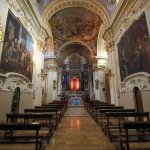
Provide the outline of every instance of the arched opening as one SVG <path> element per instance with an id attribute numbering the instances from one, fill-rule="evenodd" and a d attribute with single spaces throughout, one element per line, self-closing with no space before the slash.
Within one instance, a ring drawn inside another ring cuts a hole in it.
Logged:
<path id="1" fill-rule="evenodd" d="M 133 91 L 134 97 L 135 108 L 137 112 L 143 112 L 143 105 L 141 92 L 138 87 L 134 87 Z"/>
<path id="2" fill-rule="evenodd" d="M 18 87 L 14 90 L 12 100 L 11 110 L 11 113 L 16 114 L 19 112 L 19 108 L 20 98 L 20 88 Z"/>

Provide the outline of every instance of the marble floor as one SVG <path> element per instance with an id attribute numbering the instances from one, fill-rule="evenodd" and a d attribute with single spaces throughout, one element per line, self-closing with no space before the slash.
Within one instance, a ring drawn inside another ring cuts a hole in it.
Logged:
<path id="1" fill-rule="evenodd" d="M 68 111 L 66 112 L 64 117 L 58 127 L 54 135 L 50 144 L 48 146 L 47 144 L 46 150 L 115 150 L 115 148 L 113 145 L 109 140 L 104 134 L 101 130 L 100 128 L 89 115 L 85 110 L 83 107 L 69 107 Z"/>

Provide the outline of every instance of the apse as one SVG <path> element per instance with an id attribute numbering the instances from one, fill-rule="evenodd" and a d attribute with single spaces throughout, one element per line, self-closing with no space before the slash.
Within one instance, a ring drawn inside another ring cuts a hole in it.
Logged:
<path id="1" fill-rule="evenodd" d="M 83 92 L 89 89 L 89 85 L 90 83 L 89 81 L 91 77 L 91 75 L 90 73 L 92 69 L 92 59 L 90 50 L 88 50 L 85 46 L 75 43 L 77 44 L 71 44 L 65 47 L 60 51 L 58 56 L 60 60 L 61 70 L 61 75 L 62 87 L 63 91 L 69 91 L 76 92 L 74 91 Z"/>

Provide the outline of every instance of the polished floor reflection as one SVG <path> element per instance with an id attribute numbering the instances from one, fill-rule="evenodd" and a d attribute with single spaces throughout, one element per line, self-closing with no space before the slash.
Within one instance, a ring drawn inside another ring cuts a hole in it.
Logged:
<path id="1" fill-rule="evenodd" d="M 85 110 L 83 107 L 69 107 L 69 108 L 56 131 L 52 139 L 52 142 L 47 146 L 46 150 L 115 150 L 115 148 L 111 142 L 109 140 L 104 134 L 101 130 L 100 128 L 89 115 Z"/>

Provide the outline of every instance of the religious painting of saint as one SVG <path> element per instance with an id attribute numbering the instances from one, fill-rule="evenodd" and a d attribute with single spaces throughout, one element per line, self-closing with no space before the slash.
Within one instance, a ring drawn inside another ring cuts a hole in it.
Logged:
<path id="1" fill-rule="evenodd" d="M 33 63 L 32 59 L 33 55 L 33 45 L 32 38 L 25 28 L 23 26 L 15 16 L 9 11 L 8 14 L 6 25 L 5 34 L 2 51 L 0 67 L 0 72 L 5 73 L 11 72 L 18 73 L 25 76 L 26 77 L 31 81 L 32 81 L 33 67 Z"/>
<path id="2" fill-rule="evenodd" d="M 119 57 L 120 71 L 121 81 L 122 81 L 127 77 L 135 73 L 142 72 L 150 73 L 150 41 L 148 29 L 145 15 L 144 13 L 128 30 L 122 38 L 118 44 L 118 51 Z"/>

